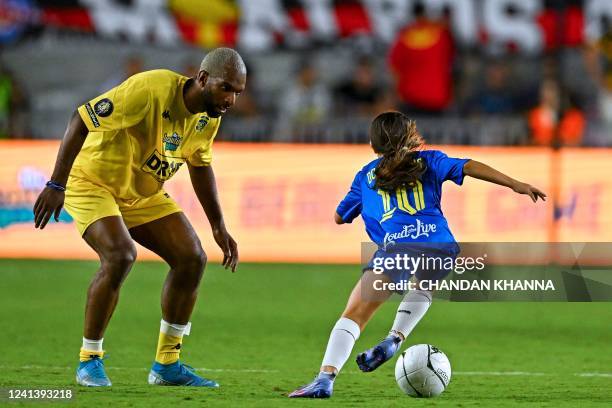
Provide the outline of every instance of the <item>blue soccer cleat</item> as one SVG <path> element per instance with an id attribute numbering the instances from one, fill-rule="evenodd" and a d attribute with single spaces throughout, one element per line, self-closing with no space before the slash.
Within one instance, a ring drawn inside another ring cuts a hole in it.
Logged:
<path id="1" fill-rule="evenodd" d="M 206 379 L 197 375 L 192 367 L 183 364 L 179 361 L 166 365 L 155 362 L 152 367 L 148 377 L 148 383 L 153 385 L 176 386 L 185 386 L 208 387 L 215 388 L 220 387 L 218 383 L 212 380 Z"/>
<path id="2" fill-rule="evenodd" d="M 76 380 L 79 385 L 91 387 L 107 387 L 112 385 L 111 382 L 105 372 L 103 360 L 100 357 L 96 356 L 89 360 L 84 362 L 80 362 L 76 372 Z"/>
<path id="3" fill-rule="evenodd" d="M 289 398 L 330 398 L 333 392 L 333 387 L 335 374 L 325 373 L 321 372 L 312 382 L 296 390 L 289 394 Z"/>
<path id="4" fill-rule="evenodd" d="M 364 372 L 370 372 L 375 370 L 384 363 L 393 357 L 400 347 L 402 341 L 400 337 L 393 335 L 389 335 L 376 346 L 359 354 L 356 358 L 357 366 L 358 364 L 360 370 Z"/>

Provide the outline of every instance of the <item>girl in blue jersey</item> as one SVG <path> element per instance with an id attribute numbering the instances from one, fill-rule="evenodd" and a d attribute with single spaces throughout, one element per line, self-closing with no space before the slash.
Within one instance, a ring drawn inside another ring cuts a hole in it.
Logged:
<path id="1" fill-rule="evenodd" d="M 356 175 L 349 192 L 336 209 L 335 220 L 337 224 L 350 223 L 361 214 L 369 237 L 379 247 L 350 295 L 346 308 L 332 330 L 319 374 L 311 383 L 292 392 L 288 397 L 328 398 L 332 395 L 334 380 L 349 357 L 356 340 L 367 323 L 376 311 L 393 292 L 391 284 L 413 281 L 416 287 L 408 291 L 399 306 L 389 335 L 377 345 L 357 356 L 357 364 L 363 372 L 373 371 L 396 354 L 402 343 L 428 310 L 432 300 L 431 292 L 420 287 L 420 281 L 443 279 L 450 270 L 439 268 L 409 270 L 406 265 L 394 263 L 397 254 L 418 257 L 454 259 L 459 250 L 441 209 L 442 183 L 448 179 L 461 186 L 465 175 L 511 188 L 515 193 L 528 195 L 535 203 L 538 199 L 545 200 L 546 195 L 537 188 L 514 179 L 482 163 L 473 160 L 452 158 L 439 151 L 422 149 L 424 143 L 413 121 L 400 112 L 387 112 L 375 117 L 369 132 L 371 145 L 378 158 L 364 166 Z"/>

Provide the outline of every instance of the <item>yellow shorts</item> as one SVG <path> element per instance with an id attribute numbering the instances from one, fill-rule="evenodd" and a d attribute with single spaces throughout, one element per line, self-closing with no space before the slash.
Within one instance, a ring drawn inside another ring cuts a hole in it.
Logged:
<path id="1" fill-rule="evenodd" d="M 125 200 L 114 197 L 105 187 L 82 178 L 71 176 L 67 185 L 64 208 L 73 218 L 80 234 L 83 235 L 87 228 L 96 221 L 102 218 L 112 216 L 121 216 L 128 229 L 140 225 L 145 224 L 173 213 L 182 211 L 178 205 L 165 191 L 161 190 L 153 196 L 141 199 Z"/>

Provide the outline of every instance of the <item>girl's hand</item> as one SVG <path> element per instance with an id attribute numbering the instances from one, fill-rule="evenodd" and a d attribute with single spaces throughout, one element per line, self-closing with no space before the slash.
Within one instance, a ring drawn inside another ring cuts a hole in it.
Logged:
<path id="1" fill-rule="evenodd" d="M 539 189 L 528 184 L 520 182 L 516 182 L 512 187 L 513 191 L 520 194 L 524 194 L 529 195 L 533 202 L 536 202 L 539 197 L 543 201 L 545 201 L 547 196 L 544 192 L 540 191 Z"/>

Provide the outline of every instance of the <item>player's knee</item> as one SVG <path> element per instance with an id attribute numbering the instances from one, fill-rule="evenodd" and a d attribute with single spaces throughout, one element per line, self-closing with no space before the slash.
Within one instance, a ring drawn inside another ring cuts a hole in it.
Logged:
<path id="1" fill-rule="evenodd" d="M 179 287 L 185 290 L 196 290 L 202 277 L 207 258 L 205 252 L 201 249 L 191 251 L 182 254 L 180 262 L 175 263 L 172 267 L 171 274 L 171 284 L 175 287 Z"/>
<path id="2" fill-rule="evenodd" d="M 192 249 L 186 253 L 182 254 L 178 262 L 178 269 L 184 270 L 193 275 L 199 278 L 203 273 L 207 260 L 207 256 L 201 246 L 197 246 Z"/>
<path id="3" fill-rule="evenodd" d="M 103 264 L 113 270 L 120 271 L 126 273 L 128 272 L 134 263 L 137 255 L 135 246 L 131 243 L 127 245 L 116 245 L 106 250 L 101 254 L 102 262 Z"/>

